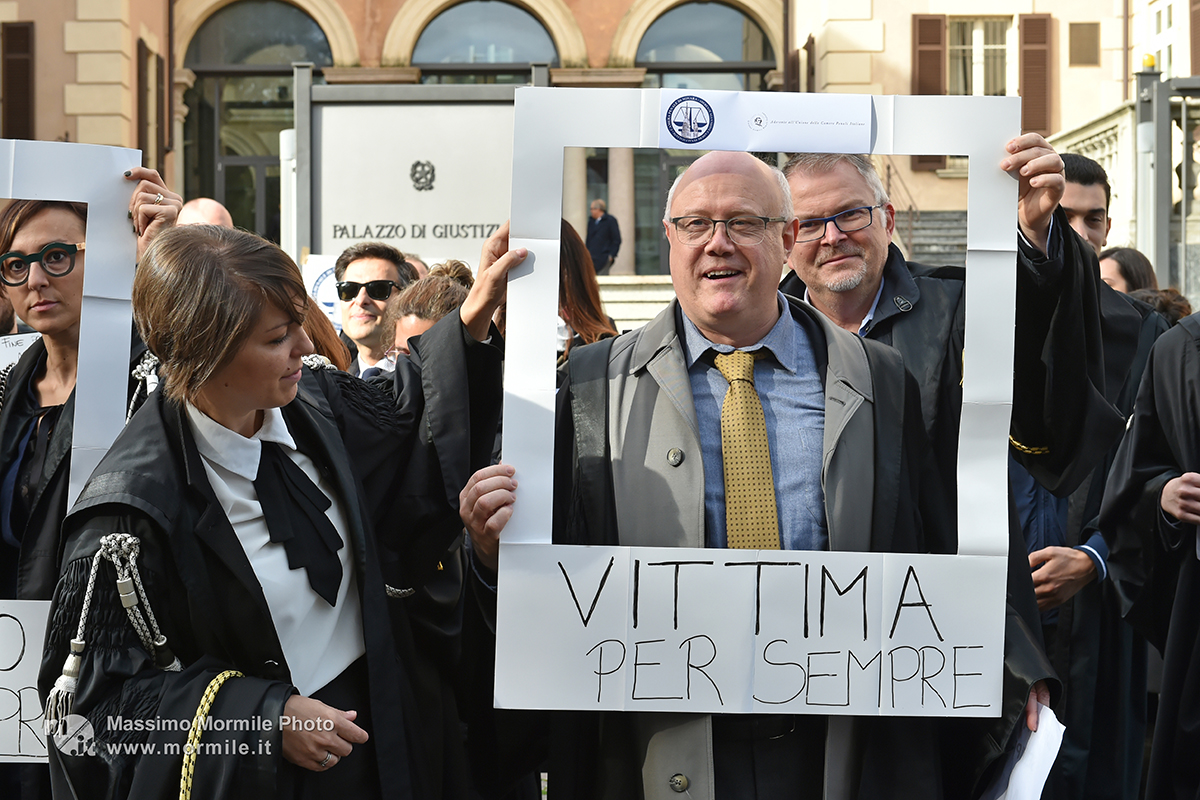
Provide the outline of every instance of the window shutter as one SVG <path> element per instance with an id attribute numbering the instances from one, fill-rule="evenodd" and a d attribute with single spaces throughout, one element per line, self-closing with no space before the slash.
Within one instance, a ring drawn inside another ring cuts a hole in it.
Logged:
<path id="1" fill-rule="evenodd" d="M 1189 19 L 1191 75 L 1200 75 L 1200 0 L 1190 0 L 1190 15 Z"/>
<path id="2" fill-rule="evenodd" d="M 911 94 L 916 95 L 946 95 L 948 54 L 947 47 L 947 19 L 945 15 L 931 15 L 913 14 L 912 19 L 913 42 L 912 51 L 912 81 Z M 913 155 L 909 167 L 914 171 L 935 171 L 946 167 L 946 155 Z"/>
<path id="3" fill-rule="evenodd" d="M 0 137 L 11 139 L 34 139 L 34 24 L 30 22 L 4 23 L 0 26 L 0 49 L 3 61 L 3 83 L 2 87 L 3 107 L 2 121 L 0 121 Z"/>
<path id="4" fill-rule="evenodd" d="M 1022 98 L 1022 130 L 1049 136 L 1051 126 L 1050 99 L 1051 61 L 1050 47 L 1051 27 L 1051 15 L 1047 14 L 1019 15 L 1020 63 L 1019 93 Z"/>

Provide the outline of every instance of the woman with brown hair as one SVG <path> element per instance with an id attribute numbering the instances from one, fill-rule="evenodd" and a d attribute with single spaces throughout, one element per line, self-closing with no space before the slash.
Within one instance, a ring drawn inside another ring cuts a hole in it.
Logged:
<path id="1" fill-rule="evenodd" d="M 67 512 L 75 407 L 75 391 L 83 291 L 87 206 L 81 203 L 35 200 L 11 200 L 0 215 L 0 280 L 17 316 L 41 335 L 12 366 L 0 373 L 0 552 L 0 599 L 49 600 L 55 587 L 62 550 L 61 523 Z M 158 232 L 173 224 L 183 201 L 167 189 L 156 171 L 135 167 L 125 177 L 135 184 L 129 207 L 139 255 Z M 44 767 L 0 764 L 0 797 L 23 797 L 16 774 L 23 773 L 27 797 L 38 796 L 37 784 L 46 784 Z M 122 371 L 136 363 L 144 350 L 135 343 Z M 135 397 L 142 387 L 131 379 L 128 392 Z"/>
<path id="2" fill-rule="evenodd" d="M 604 313 L 599 293 L 599 286 L 592 260 L 581 237 L 564 218 L 561 224 L 559 301 L 560 335 L 558 351 L 560 366 L 566 362 L 573 346 L 588 344 L 617 335 L 616 324 Z"/>
<path id="3" fill-rule="evenodd" d="M 59 530 L 67 509 L 86 245 L 87 208 L 85 204 L 42 200 L 12 200 L 0 214 L 0 278 L 18 316 L 41 335 L 2 378 L 0 418 L 0 598 L 49 599 L 57 579 L 61 542 Z M 140 257 L 147 244 L 160 232 L 173 224 L 183 201 L 167 189 L 156 171 L 136 167 L 125 175 L 136 184 L 129 206 Z M 131 356 L 135 362 L 144 348 L 136 348 Z"/>
<path id="4" fill-rule="evenodd" d="M 452 261 L 433 266 L 429 275 L 418 280 L 404 289 L 387 308 L 381 321 L 382 341 L 393 343 L 387 354 L 392 363 L 400 356 L 407 356 L 410 352 L 408 340 L 421 335 L 439 320 L 461 306 L 474 282 L 474 278 L 469 268 L 462 261 Z"/>
<path id="5" fill-rule="evenodd" d="M 423 690 L 402 599 L 436 572 L 437 559 L 462 528 L 446 486 L 465 478 L 490 448 L 499 409 L 499 353 L 481 342 L 503 289 L 506 271 L 525 254 L 485 251 L 484 277 L 461 311 L 423 336 L 424 371 L 407 361 L 395 371 L 393 398 L 340 371 L 302 367 L 313 346 L 302 326 L 308 306 L 300 270 L 278 247 L 249 233 L 206 225 L 171 230 L 151 246 L 135 277 L 133 300 L 138 329 L 160 361 L 161 389 L 133 418 L 96 470 L 64 525 L 67 543 L 40 682 L 52 724 L 70 714 L 89 720 L 104 757 L 65 757 L 51 750 L 51 770 L 69 780 L 81 797 L 164 796 L 179 785 L 186 726 L 113 727 L 111 719 L 186 721 L 197 715 L 214 720 L 201 736 L 219 743 L 218 753 L 194 761 L 192 798 L 421 798 L 442 796 L 443 740 L 427 737 L 421 715 Z M 121 606 L 135 590 L 117 578 L 138 572 L 137 605 L 154 625 L 132 626 Z M 113 744 L 148 744 L 155 756 L 117 750 Z M 237 726 L 239 719 L 277 724 Z"/>

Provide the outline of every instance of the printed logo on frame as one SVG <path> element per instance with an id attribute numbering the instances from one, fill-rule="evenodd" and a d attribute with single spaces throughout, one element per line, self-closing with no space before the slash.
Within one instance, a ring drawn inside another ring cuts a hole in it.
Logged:
<path id="1" fill-rule="evenodd" d="M 710 134 L 714 125 L 714 115 L 711 106 L 701 98 L 694 96 L 685 96 L 677 99 L 669 106 L 666 116 L 667 127 L 673 137 L 679 141 L 688 144 L 698 143 Z"/>

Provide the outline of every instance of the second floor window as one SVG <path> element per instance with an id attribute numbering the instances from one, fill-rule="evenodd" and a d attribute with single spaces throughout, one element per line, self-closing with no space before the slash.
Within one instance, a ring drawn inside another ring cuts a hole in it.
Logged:
<path id="1" fill-rule="evenodd" d="M 1011 23 L 1008 18 L 951 18 L 948 23 L 949 47 L 948 94 L 955 95 L 1003 96 L 1008 94 L 1007 79 L 1007 41 Z"/>

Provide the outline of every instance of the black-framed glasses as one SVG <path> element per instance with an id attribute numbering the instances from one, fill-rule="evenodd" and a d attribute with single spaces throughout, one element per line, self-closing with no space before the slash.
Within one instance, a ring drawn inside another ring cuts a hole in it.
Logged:
<path id="1" fill-rule="evenodd" d="M 29 254 L 13 251 L 0 255 L 0 281 L 9 286 L 18 287 L 28 282 L 30 268 L 34 262 L 40 263 L 44 272 L 51 277 L 63 277 L 71 273 L 75 266 L 76 253 L 85 249 L 85 242 L 71 244 L 54 242 L 46 245 L 38 252 Z"/>
<path id="2" fill-rule="evenodd" d="M 336 285 L 338 296 L 340 300 L 348 302 L 353 300 L 358 294 L 361 289 L 365 287 L 369 297 L 378 301 L 385 301 L 390 297 L 393 287 L 397 289 L 402 288 L 398 283 L 390 280 L 380 279 L 363 283 L 351 281 L 339 281 Z"/>
<path id="3" fill-rule="evenodd" d="M 880 205 L 853 208 L 828 217 L 800 220 L 798 224 L 798 231 L 797 242 L 806 242 L 813 241 L 823 238 L 829 222 L 833 222 L 837 229 L 843 233 L 850 233 L 869 227 L 873 221 L 873 210 L 883 207 Z"/>
<path id="4" fill-rule="evenodd" d="M 741 245 L 752 245 L 760 243 L 765 236 L 767 224 L 785 221 L 785 217 L 741 216 L 724 220 L 716 220 L 700 216 L 683 216 L 668 219 L 672 224 L 681 243 L 690 246 L 701 246 L 707 244 L 715 233 L 716 225 L 720 223 L 725 225 L 727 236 L 735 243 Z"/>

